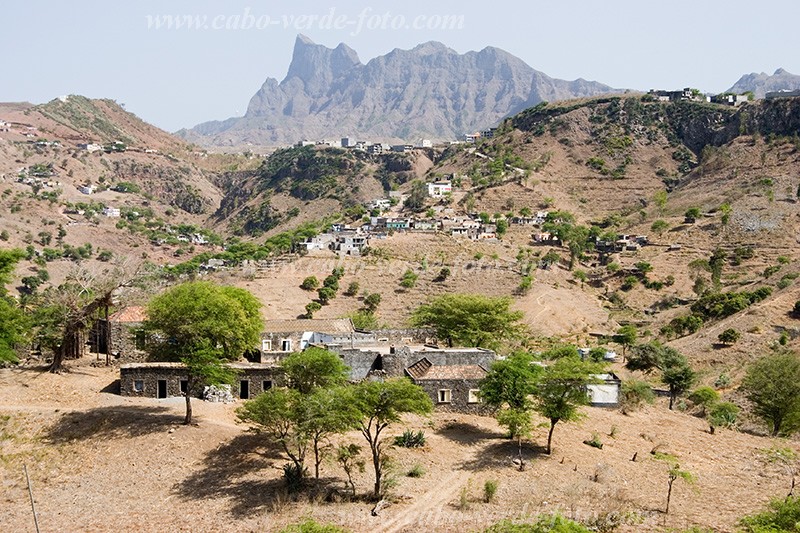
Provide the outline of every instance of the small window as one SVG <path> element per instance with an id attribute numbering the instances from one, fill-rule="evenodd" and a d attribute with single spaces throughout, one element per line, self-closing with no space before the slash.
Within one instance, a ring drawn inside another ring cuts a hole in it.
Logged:
<path id="1" fill-rule="evenodd" d="M 468 393 L 468 403 L 481 403 L 481 400 L 479 396 L 479 389 L 470 389 Z"/>
<path id="2" fill-rule="evenodd" d="M 180 380 L 180 392 L 185 395 L 188 391 L 188 380 Z"/>
<path id="3" fill-rule="evenodd" d="M 272 388 L 272 381 L 268 381 L 270 380 L 266 381 L 263 381 L 263 391 L 266 391 Z"/>
<path id="4" fill-rule="evenodd" d="M 438 392 L 438 402 L 441 403 L 450 403 L 451 401 L 451 390 L 449 389 L 440 389 Z"/>
<path id="5" fill-rule="evenodd" d="M 272 349 L 272 343 L 271 339 L 265 339 L 263 340 L 262 341 L 262 351 L 271 351 Z"/>
<path id="6" fill-rule="evenodd" d="M 281 341 L 281 350 L 285 352 L 289 352 L 292 351 L 292 340 L 290 339 L 285 339 Z"/>
<path id="7" fill-rule="evenodd" d="M 144 390 L 144 381 L 142 380 L 134 380 L 133 385 L 133 391 L 137 393 L 142 393 Z"/>

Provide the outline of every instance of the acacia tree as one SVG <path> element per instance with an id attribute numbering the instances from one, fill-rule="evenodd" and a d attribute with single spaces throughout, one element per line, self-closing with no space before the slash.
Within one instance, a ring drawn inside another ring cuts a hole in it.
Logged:
<path id="1" fill-rule="evenodd" d="M 493 347 L 518 338 L 524 329 L 518 322 L 523 316 L 522 312 L 510 311 L 511 298 L 491 297 L 474 294 L 446 294 L 418 307 L 412 314 L 411 323 L 417 327 L 430 327 L 435 329 L 439 338 L 446 341 L 451 348 L 455 344 L 479 347 Z"/>
<path id="2" fill-rule="evenodd" d="M 766 356 L 752 364 L 748 369 L 741 386 L 747 397 L 753 405 L 753 412 L 771 427 L 771 432 L 774 437 L 780 434 L 790 434 L 800 427 L 800 357 L 793 353 L 783 352 Z"/>
<path id="3" fill-rule="evenodd" d="M 375 478 L 373 494 L 375 498 L 380 498 L 383 491 L 383 475 L 386 458 L 382 438 L 383 431 L 391 424 L 399 421 L 402 413 L 427 414 L 432 411 L 433 405 L 428 395 L 419 387 L 406 378 L 395 378 L 382 381 L 363 381 L 353 387 L 353 402 L 360 415 L 359 427 L 370 448 Z"/>
<path id="4" fill-rule="evenodd" d="M 0 363 L 16 363 L 18 360 L 16 352 L 16 348 L 26 340 L 30 325 L 28 320 L 13 298 L 8 296 L 6 286 L 11 280 L 11 276 L 17 264 L 25 255 L 23 251 L 18 249 L 0 250 Z"/>
<path id="5" fill-rule="evenodd" d="M 660 370 L 662 380 L 669 388 L 670 397 L 669 404 L 669 410 L 673 409 L 675 399 L 681 394 L 689 390 L 695 381 L 696 375 L 689 365 L 688 360 L 674 349 L 656 342 L 651 342 L 633 347 L 625 366 L 630 370 L 637 370 L 649 373 L 655 370 Z"/>
<path id="6" fill-rule="evenodd" d="M 577 357 L 563 357 L 546 366 L 536 387 L 535 404 L 535 410 L 550 422 L 547 442 L 546 453 L 551 455 L 552 447 L 552 438 L 556 423 L 574 421 L 580 419 L 581 415 L 579 408 L 588 404 L 590 400 L 586 386 L 599 381 L 594 375 L 602 371 L 603 365 L 591 362 L 583 361 Z"/>
<path id="7" fill-rule="evenodd" d="M 147 306 L 147 320 L 144 328 L 161 341 L 152 343 L 149 348 L 152 358 L 165 361 L 180 361 L 186 366 L 187 378 L 185 425 L 192 422 L 191 396 L 203 385 L 226 383 L 232 381 L 234 374 L 224 363 L 237 359 L 258 343 L 263 321 L 260 311 L 261 303 L 246 290 L 234 287 L 217 285 L 205 280 L 178 285 L 152 299 Z"/>
<path id="8" fill-rule="evenodd" d="M 324 388 L 342 385 L 347 381 L 350 369 L 339 356 L 327 350 L 316 347 L 311 347 L 301 352 L 294 352 L 285 358 L 280 365 L 285 374 L 288 386 L 306 395 L 317 388 Z"/>
<path id="9" fill-rule="evenodd" d="M 314 455 L 315 478 L 319 479 L 319 468 L 323 459 L 322 447 L 329 436 L 356 427 L 360 416 L 354 405 L 349 389 L 343 387 L 348 377 L 349 369 L 336 354 L 319 348 L 310 348 L 304 351 L 291 354 L 281 364 L 288 388 L 271 389 L 244 404 L 237 412 L 239 419 L 257 424 L 273 439 L 280 443 L 301 478 L 305 476 L 305 460 L 309 444 Z"/>
<path id="10" fill-rule="evenodd" d="M 531 416 L 533 411 L 532 395 L 536 392 L 537 386 L 543 370 L 528 353 L 521 352 L 511 356 L 504 360 L 495 361 L 486 376 L 481 382 L 479 393 L 481 400 L 485 405 L 496 409 L 496 417 L 499 423 L 508 429 L 510 437 L 517 440 L 518 445 L 519 467 L 522 472 L 524 468 L 524 461 L 522 455 L 522 439 L 528 436 L 532 428 Z"/>
<path id="11" fill-rule="evenodd" d="M 113 305 L 113 295 L 119 289 L 132 283 L 138 273 L 127 275 L 125 267 L 114 267 L 96 274 L 80 267 L 70 272 L 63 283 L 57 287 L 51 287 L 43 292 L 40 303 L 32 316 L 37 338 L 41 346 L 53 351 L 53 360 L 47 369 L 51 372 L 56 373 L 62 371 L 64 359 L 82 357 L 87 331 L 95 321 L 97 313 L 102 309 L 106 311 Z"/>

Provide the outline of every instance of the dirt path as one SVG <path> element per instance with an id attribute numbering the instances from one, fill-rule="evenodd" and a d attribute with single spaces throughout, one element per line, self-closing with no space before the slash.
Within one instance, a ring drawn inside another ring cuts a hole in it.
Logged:
<path id="1" fill-rule="evenodd" d="M 385 533 L 396 533 L 410 527 L 414 530 L 419 530 L 421 526 L 434 526 L 430 523 L 435 521 L 440 512 L 465 484 L 469 477 L 469 472 L 462 470 L 456 470 L 451 472 L 423 494 L 416 496 L 415 501 L 411 506 L 403 509 L 387 523 L 381 525 L 378 530 Z"/>

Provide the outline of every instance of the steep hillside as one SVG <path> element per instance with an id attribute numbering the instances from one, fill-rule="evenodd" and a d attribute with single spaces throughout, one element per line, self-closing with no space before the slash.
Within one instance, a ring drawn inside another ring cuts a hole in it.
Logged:
<path id="1" fill-rule="evenodd" d="M 300 139 L 339 138 L 350 135 L 377 140 L 414 142 L 421 138 L 445 140 L 459 138 L 465 133 L 488 128 L 503 118 L 544 100 L 551 101 L 614 92 L 609 86 L 580 79 L 569 82 L 548 77 L 505 51 L 490 46 L 480 51 L 459 54 L 440 43 L 432 42 L 422 44 L 410 50 L 398 49 L 362 64 L 355 51 L 343 43 L 332 49 L 314 43 L 301 34 L 296 40 L 292 61 L 283 82 L 269 78 L 251 100 L 244 117 L 205 123 L 178 133 L 188 140 L 209 146 L 272 146 L 295 142 Z"/>

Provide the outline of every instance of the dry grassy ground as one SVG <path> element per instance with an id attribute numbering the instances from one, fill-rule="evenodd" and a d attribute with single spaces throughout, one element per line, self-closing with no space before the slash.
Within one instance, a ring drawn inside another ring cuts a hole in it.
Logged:
<path id="1" fill-rule="evenodd" d="M 390 428 L 388 437 L 409 428 L 424 430 L 429 441 L 423 449 L 392 448 L 395 502 L 377 517 L 370 516 L 370 502 L 326 503 L 323 497 L 287 499 L 279 474 L 285 460 L 275 446 L 235 421 L 234 406 L 195 401 L 198 426 L 181 426 L 183 399 L 152 400 L 123 398 L 113 392 L 117 369 L 91 366 L 92 358 L 70 364 L 72 372 L 56 376 L 28 368 L 0 370 L 0 531 L 29 531 L 34 528 L 22 465 L 28 465 L 42 531 L 271 531 L 308 516 L 360 531 L 474 531 L 503 518 L 520 518 L 554 510 L 584 520 L 614 512 L 629 518 L 619 531 L 661 531 L 697 524 L 719 531 L 734 531 L 737 518 L 788 492 L 789 476 L 778 468 L 761 464 L 759 450 L 788 443 L 754 435 L 723 430 L 711 436 L 702 420 L 658 405 L 626 417 L 617 411 L 588 408 L 583 422 L 556 426 L 553 456 L 541 454 L 547 430 L 540 427 L 523 452 L 530 462 L 522 473 L 510 461 L 517 451 L 492 418 L 437 413 L 429 418 L 410 417 Z M 649 454 L 654 447 L 676 455 L 682 467 L 698 476 L 695 487 L 676 482 L 670 515 L 662 514 L 666 489 L 666 465 Z M 326 462 L 322 468 L 322 486 L 345 492 L 344 475 L 336 465 Z M 484 481 L 492 479 L 500 484 L 494 503 L 481 502 Z M 360 494 L 371 490 L 369 469 L 355 479 Z M 602 450 L 581 444 L 595 432 L 604 443 Z M 426 475 L 416 479 L 404 475 L 415 465 L 421 465 Z M 340 440 L 361 443 L 362 437 L 355 431 Z M 470 509 L 460 509 L 463 490 Z"/>

